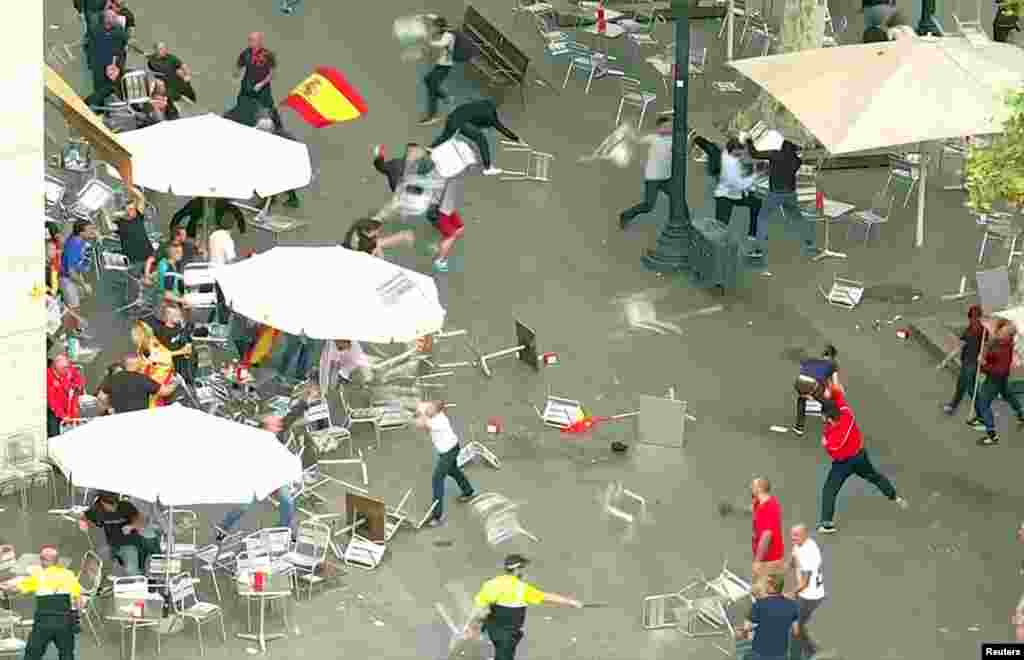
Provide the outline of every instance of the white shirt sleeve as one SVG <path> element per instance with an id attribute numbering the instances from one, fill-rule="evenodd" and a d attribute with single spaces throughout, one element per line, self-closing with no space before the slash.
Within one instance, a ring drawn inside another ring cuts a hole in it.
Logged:
<path id="1" fill-rule="evenodd" d="M 237 256 L 236 251 L 235 244 L 230 234 L 225 233 L 223 243 L 223 252 L 225 263 L 231 263 L 235 261 Z"/>

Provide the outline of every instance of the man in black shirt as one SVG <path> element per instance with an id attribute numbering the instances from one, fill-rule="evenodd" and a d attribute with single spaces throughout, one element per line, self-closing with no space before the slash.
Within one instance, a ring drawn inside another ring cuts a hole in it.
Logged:
<path id="1" fill-rule="evenodd" d="M 485 175 L 499 174 L 500 170 L 492 167 L 489 141 L 483 130 L 492 127 L 512 142 L 521 142 L 520 138 L 499 120 L 495 103 L 488 99 L 461 104 L 448 115 L 443 133 L 430 145 L 433 149 L 449 139 L 458 132 L 477 146 Z"/>
<path id="2" fill-rule="evenodd" d="M 153 328 L 157 339 L 169 350 L 175 354 L 173 358 L 175 371 L 180 375 L 187 384 L 191 385 L 194 380 L 193 353 L 181 351 L 187 346 L 191 345 L 193 328 L 191 323 L 185 323 L 181 309 L 177 305 L 169 304 L 164 307 L 162 322 Z"/>
<path id="3" fill-rule="evenodd" d="M 109 378 L 100 388 L 100 396 L 113 413 L 121 413 L 149 409 L 152 397 L 167 397 L 175 391 L 176 383 L 172 382 L 162 386 L 143 373 L 144 366 L 142 360 L 136 355 L 128 355 L 124 360 L 124 370 L 113 374 Z"/>
<path id="4" fill-rule="evenodd" d="M 143 516 L 133 504 L 126 500 L 119 500 L 115 495 L 108 493 L 101 493 L 90 508 L 83 514 L 82 519 L 95 526 L 103 529 L 114 560 L 121 564 L 127 576 L 144 575 L 148 557 L 160 551 L 160 545 L 155 531 L 147 528 Z"/>
<path id="5" fill-rule="evenodd" d="M 803 163 L 799 155 L 799 146 L 788 140 L 784 140 L 779 150 L 759 151 L 755 148 L 753 141 L 748 138 L 747 144 L 750 155 L 755 159 L 769 161 L 769 191 L 763 207 L 765 211 L 778 210 L 786 221 L 793 225 L 801 239 L 802 255 L 810 257 L 817 253 L 815 239 L 816 229 L 814 221 L 804 218 L 798 203 L 797 190 L 797 174 Z M 763 215 L 763 222 L 759 224 L 759 240 L 764 241 L 767 237 L 769 216 Z"/>
<path id="6" fill-rule="evenodd" d="M 123 252 L 128 258 L 130 263 L 134 265 L 144 265 L 147 260 L 155 256 L 155 251 L 148 233 L 143 216 L 138 211 L 134 204 L 130 204 L 127 208 L 124 215 L 118 222 L 118 232 Z"/>
<path id="7" fill-rule="evenodd" d="M 799 634 L 799 608 L 795 600 L 784 597 L 781 593 L 785 578 L 780 574 L 767 575 L 760 586 L 765 593 L 756 597 L 747 620 L 736 632 L 737 640 L 748 639 L 753 635 L 752 652 L 746 656 L 746 660 L 786 660 L 791 638 Z"/>
<path id="8" fill-rule="evenodd" d="M 158 42 L 154 53 L 149 57 L 147 64 L 149 69 L 160 76 L 165 81 L 170 99 L 175 101 L 184 96 L 194 102 L 198 100 L 191 83 L 191 72 L 187 65 L 170 52 L 165 42 Z"/>
<path id="9" fill-rule="evenodd" d="M 277 131 L 283 130 L 283 124 L 272 95 L 271 86 L 271 80 L 277 63 L 275 54 L 263 46 L 263 33 L 255 32 L 248 36 L 248 47 L 239 54 L 236 64 L 241 82 L 239 94 L 239 104 L 243 97 L 249 97 L 254 99 L 269 112 Z"/>

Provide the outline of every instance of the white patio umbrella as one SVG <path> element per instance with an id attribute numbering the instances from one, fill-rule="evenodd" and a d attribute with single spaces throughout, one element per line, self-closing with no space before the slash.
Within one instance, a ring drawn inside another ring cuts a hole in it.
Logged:
<path id="1" fill-rule="evenodd" d="M 1024 83 L 1024 49 L 1001 43 L 973 43 L 962 37 L 931 37 L 803 51 L 783 55 L 737 60 L 729 63 L 785 106 L 833 155 L 1001 132 L 1007 114 L 1006 93 Z M 917 246 L 923 245 L 926 168 L 922 163 L 919 185 Z"/>
<path id="2" fill-rule="evenodd" d="M 235 263 L 217 268 L 214 275 L 231 309 L 252 320 L 291 334 L 317 339 L 345 339 L 378 343 L 407 342 L 442 329 L 446 313 L 439 301 L 436 284 L 431 277 L 401 267 L 385 260 L 339 246 L 322 247 L 275 247 L 269 251 Z"/>
<path id="3" fill-rule="evenodd" d="M 248 199 L 254 195 L 265 197 L 304 187 L 311 182 L 312 169 L 306 145 L 211 114 L 157 123 L 152 126 L 119 134 L 118 139 L 131 151 L 134 183 L 148 189 L 188 197 Z"/>
<path id="4" fill-rule="evenodd" d="M 49 443 L 50 456 L 76 486 L 112 491 L 170 507 L 204 504 L 241 504 L 264 498 L 282 486 L 301 479 L 302 469 L 300 458 L 287 450 L 272 433 L 177 405 L 101 417 L 51 439 Z M 168 542 L 173 547 L 173 524 Z"/>

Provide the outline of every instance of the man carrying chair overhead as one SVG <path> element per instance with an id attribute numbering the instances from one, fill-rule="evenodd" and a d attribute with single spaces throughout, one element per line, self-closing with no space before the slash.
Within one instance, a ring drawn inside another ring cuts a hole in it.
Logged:
<path id="1" fill-rule="evenodd" d="M 75 660 L 75 637 L 80 628 L 78 609 L 81 587 L 75 575 L 58 563 L 58 550 L 53 546 L 42 546 L 39 556 L 41 567 L 31 575 L 15 583 L 14 587 L 22 593 L 36 595 L 35 611 L 32 630 L 25 649 L 24 660 L 41 660 L 51 642 L 56 646 L 60 660 Z"/>
<path id="2" fill-rule="evenodd" d="M 494 660 L 514 660 L 516 647 L 524 635 L 522 628 L 525 622 L 526 609 L 527 605 L 550 604 L 572 607 L 579 609 L 583 607 L 583 603 L 562 595 L 542 592 L 522 580 L 525 567 L 531 562 L 520 554 L 510 554 L 504 560 L 505 574 L 486 581 L 475 599 L 475 609 L 463 633 L 466 639 L 478 639 L 482 630 L 486 632 L 495 648 Z"/>

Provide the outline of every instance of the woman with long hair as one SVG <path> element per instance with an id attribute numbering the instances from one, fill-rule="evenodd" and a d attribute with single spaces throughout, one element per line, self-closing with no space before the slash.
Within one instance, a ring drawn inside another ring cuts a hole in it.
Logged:
<path id="1" fill-rule="evenodd" d="M 373 256 L 382 257 L 384 248 L 392 247 L 402 242 L 414 243 L 415 237 L 412 231 L 404 231 L 385 236 L 380 234 L 383 223 L 379 220 L 371 218 L 361 218 L 350 227 L 343 238 L 342 245 L 348 249 L 363 252 Z"/>

